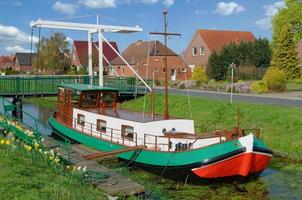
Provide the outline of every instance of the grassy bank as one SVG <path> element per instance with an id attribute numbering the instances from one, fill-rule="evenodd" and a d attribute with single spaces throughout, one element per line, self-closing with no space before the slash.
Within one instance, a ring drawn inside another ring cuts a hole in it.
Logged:
<path id="1" fill-rule="evenodd" d="M 57 98 L 58 97 L 33 97 L 31 98 L 24 98 L 24 100 L 23 101 L 27 103 L 31 103 L 37 105 L 37 106 L 49 109 L 54 109 L 56 108 Z"/>
<path id="2" fill-rule="evenodd" d="M 237 106 L 240 106 L 240 123 L 242 128 L 261 128 L 261 137 L 270 148 L 279 153 L 290 158 L 301 160 L 302 158 L 302 139 L 301 135 L 302 129 L 302 120 L 301 122 L 302 109 L 296 108 L 285 107 L 277 105 L 266 105 L 247 103 L 235 103 L 232 105 L 224 101 L 191 97 L 191 105 L 192 115 L 195 122 L 195 128 L 196 132 L 200 133 L 204 132 L 208 129 L 228 129 L 234 127 L 236 123 L 236 114 Z M 189 108 L 188 98 L 185 96 L 175 96 L 171 95 L 169 99 L 169 107 L 170 115 L 180 117 L 187 118 L 191 118 L 191 112 Z M 120 107 L 137 111 L 143 111 L 144 97 L 124 103 Z M 163 113 L 164 100 L 163 95 L 159 94 L 155 98 L 155 113 Z M 146 112 L 150 112 L 150 99 L 148 96 L 145 103 L 146 105 Z"/>
<path id="3" fill-rule="evenodd" d="M 81 183 L 81 175 L 75 172 L 69 171 L 52 162 L 47 161 L 42 155 L 37 152 L 33 151 L 31 147 L 27 146 L 15 141 L 4 138 L 0 136 L 0 180 L 0 199 L 49 199 L 53 200 L 58 199 L 70 200 L 77 199 L 107 199 L 107 197 L 99 190 L 91 186 Z"/>

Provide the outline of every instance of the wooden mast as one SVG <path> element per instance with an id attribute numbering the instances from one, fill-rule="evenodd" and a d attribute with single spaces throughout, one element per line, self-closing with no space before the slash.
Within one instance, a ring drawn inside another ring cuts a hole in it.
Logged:
<path id="1" fill-rule="evenodd" d="M 167 37 L 170 36 L 181 36 L 181 34 L 173 33 L 168 33 L 167 30 L 168 25 L 167 20 L 167 14 L 168 14 L 167 10 L 164 10 L 163 14 L 164 16 L 164 32 L 151 32 L 150 34 L 158 35 L 162 35 L 164 36 L 165 48 L 165 102 L 164 115 L 164 119 L 169 119 L 168 101 L 168 70 L 167 51 Z"/>

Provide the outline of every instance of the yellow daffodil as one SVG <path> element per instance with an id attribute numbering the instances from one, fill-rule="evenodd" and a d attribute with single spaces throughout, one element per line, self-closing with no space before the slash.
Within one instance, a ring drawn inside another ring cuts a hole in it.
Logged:
<path id="1" fill-rule="evenodd" d="M 0 142 L 1 146 L 3 144 L 5 144 L 5 140 L 2 139 Z"/>
<path id="2" fill-rule="evenodd" d="M 28 145 L 25 144 L 24 147 L 27 151 L 31 151 L 32 147 Z"/>
<path id="3" fill-rule="evenodd" d="M 39 144 L 37 143 L 34 144 L 35 149 L 36 151 L 39 147 Z"/>
<path id="4" fill-rule="evenodd" d="M 11 145 L 10 140 L 6 140 L 5 143 L 6 145 L 10 145 L 10 143 Z"/>
<path id="5" fill-rule="evenodd" d="M 60 162 L 60 158 L 56 157 L 54 160 L 55 164 L 56 163 Z"/>

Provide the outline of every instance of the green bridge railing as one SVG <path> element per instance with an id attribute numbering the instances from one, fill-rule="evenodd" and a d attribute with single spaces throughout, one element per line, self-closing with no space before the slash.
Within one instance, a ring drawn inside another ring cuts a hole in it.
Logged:
<path id="1" fill-rule="evenodd" d="M 91 78 L 87 75 L 73 75 L 69 76 L 61 75 L 51 75 L 49 76 L 45 75 L 43 76 L 0 76 L 0 96 L 29 95 L 53 95 L 57 94 L 59 84 L 75 83 L 84 84 L 89 84 Z M 118 89 L 120 93 L 136 93 L 139 91 L 145 91 L 144 86 L 133 77 L 112 77 L 104 76 L 104 86 Z M 98 76 L 93 76 L 92 81 L 94 85 L 98 85 Z M 148 84 L 150 85 L 152 84 L 150 80 L 147 80 Z"/>

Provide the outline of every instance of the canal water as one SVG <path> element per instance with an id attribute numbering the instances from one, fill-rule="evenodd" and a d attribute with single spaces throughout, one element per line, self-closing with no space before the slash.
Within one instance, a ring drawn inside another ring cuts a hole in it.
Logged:
<path id="1" fill-rule="evenodd" d="M 124 163 L 116 161 L 109 162 L 105 161 L 104 164 L 111 167 L 144 185 L 147 189 L 147 199 L 218 199 L 258 199 L 297 200 L 302 199 L 302 163 L 292 163 L 290 164 L 277 158 L 273 158 L 270 167 L 263 172 L 258 179 L 247 181 L 249 182 L 238 182 L 238 181 L 203 184 L 187 184 L 170 180 L 133 167 L 123 167 Z M 47 125 L 47 121 L 53 110 L 41 107 L 28 103 L 23 103 L 23 110 L 43 122 L 47 127 L 39 125 L 39 130 L 45 134 L 51 134 Z M 33 123 L 33 120 L 28 116 L 24 114 L 23 120 L 29 123 Z"/>

